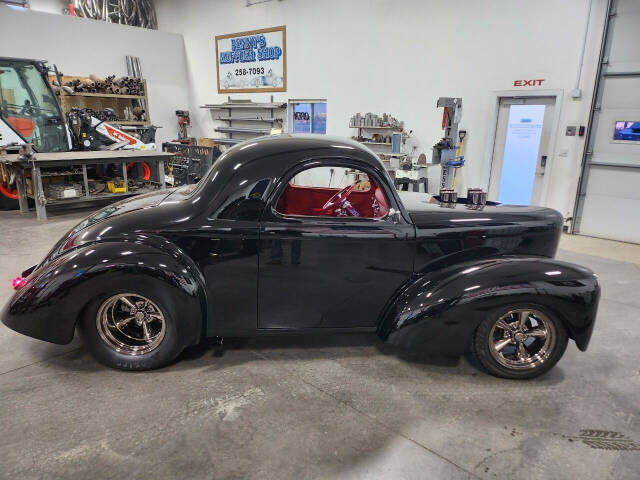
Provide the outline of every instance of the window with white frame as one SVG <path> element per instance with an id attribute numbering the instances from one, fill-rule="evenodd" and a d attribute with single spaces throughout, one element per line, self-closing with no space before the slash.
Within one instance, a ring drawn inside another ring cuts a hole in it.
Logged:
<path id="1" fill-rule="evenodd" d="M 327 109 L 326 100 L 289 100 L 288 127 L 289 133 L 307 133 L 326 134 Z"/>

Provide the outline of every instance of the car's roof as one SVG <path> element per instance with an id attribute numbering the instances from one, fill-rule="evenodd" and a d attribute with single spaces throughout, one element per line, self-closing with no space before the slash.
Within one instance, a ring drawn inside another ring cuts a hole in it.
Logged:
<path id="1" fill-rule="evenodd" d="M 337 159 L 348 158 L 366 166 L 386 179 L 386 183 L 392 183 L 380 158 L 365 146 L 353 140 L 341 137 L 313 134 L 285 134 L 281 135 L 267 136 L 247 140 L 232 147 L 219 156 L 205 178 L 199 183 L 202 194 L 212 199 L 218 195 L 223 184 L 233 189 L 246 188 L 265 179 L 273 179 L 274 184 L 293 168 L 307 161 L 311 161 L 317 166 L 322 166 L 324 158 L 328 164 Z M 242 176 L 242 182 L 233 186 L 229 182 L 236 175 Z"/>
<path id="2" fill-rule="evenodd" d="M 283 134 L 281 135 L 265 136 L 251 139 L 235 145 L 223 153 L 216 161 L 217 169 L 221 171 L 221 177 L 225 176 L 223 172 L 230 173 L 237 169 L 239 165 L 251 163 L 276 156 L 280 156 L 281 161 L 288 157 L 287 165 L 292 166 L 308 154 L 312 156 L 328 157 L 343 156 L 355 157 L 368 164 L 373 168 L 384 171 L 384 167 L 378 156 L 367 147 L 353 140 L 342 137 L 313 134 Z M 280 166 L 276 166 L 274 162 L 268 162 L 276 168 L 283 168 L 282 162 L 276 162 Z M 283 171 L 273 171 L 273 175 L 279 174 Z M 301 155 L 291 155 L 299 152 Z"/>
<path id="3" fill-rule="evenodd" d="M 358 142 L 344 137 L 315 134 L 282 134 L 280 135 L 273 135 L 254 138 L 238 144 L 231 148 L 226 153 L 230 154 L 241 151 L 248 154 L 250 150 L 260 150 L 260 156 L 306 150 L 327 149 L 339 148 L 349 150 L 356 150 L 375 155 L 370 149 Z"/>

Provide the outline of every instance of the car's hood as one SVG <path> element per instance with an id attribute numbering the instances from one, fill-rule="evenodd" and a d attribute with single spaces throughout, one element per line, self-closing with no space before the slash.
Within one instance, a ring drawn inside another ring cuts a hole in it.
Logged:
<path id="1" fill-rule="evenodd" d="M 425 228 L 436 227 L 444 223 L 473 228 L 497 223 L 504 224 L 509 224 L 540 220 L 544 218 L 553 223 L 561 222 L 562 218 L 558 211 L 544 207 L 512 205 L 489 202 L 485 205 L 474 205 L 466 204 L 466 199 L 462 199 L 457 203 L 441 203 L 436 196 L 423 193 L 411 192 L 398 192 L 405 208 L 415 225 L 419 228 Z"/>

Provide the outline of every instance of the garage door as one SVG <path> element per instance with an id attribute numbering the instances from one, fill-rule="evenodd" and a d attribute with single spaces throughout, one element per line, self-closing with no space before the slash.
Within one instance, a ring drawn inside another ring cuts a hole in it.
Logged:
<path id="1" fill-rule="evenodd" d="M 592 107 L 591 120 L 574 218 L 573 232 L 580 234 L 636 243 L 640 243 L 640 26 L 640 2 L 636 0 L 613 0 L 610 4 L 608 22 L 605 28 L 605 39 L 601 55 L 601 65 Z"/>

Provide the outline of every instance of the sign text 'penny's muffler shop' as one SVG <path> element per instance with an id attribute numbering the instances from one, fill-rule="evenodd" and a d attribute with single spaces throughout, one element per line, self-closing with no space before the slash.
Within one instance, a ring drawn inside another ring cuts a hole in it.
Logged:
<path id="1" fill-rule="evenodd" d="M 219 93 L 248 92 L 275 92 L 286 91 L 286 26 L 281 26 L 265 29 L 215 36 Z"/>

